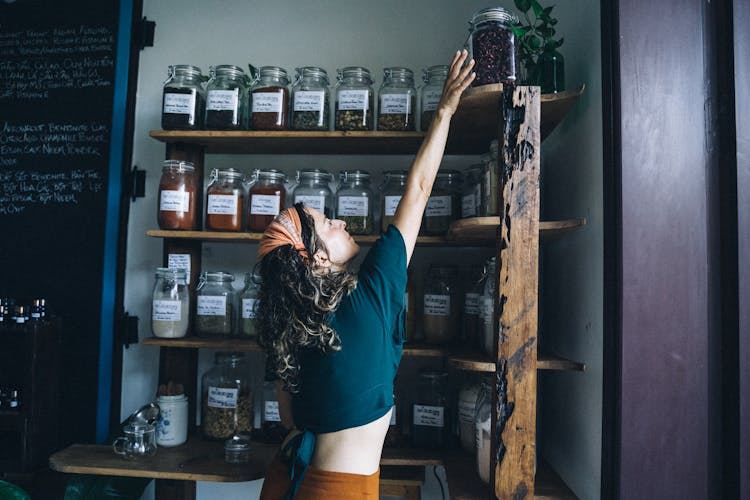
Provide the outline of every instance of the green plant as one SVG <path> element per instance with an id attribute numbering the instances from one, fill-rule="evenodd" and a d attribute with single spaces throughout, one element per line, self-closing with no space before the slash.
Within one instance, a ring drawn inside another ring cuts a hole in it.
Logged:
<path id="1" fill-rule="evenodd" d="M 526 73 L 525 80 L 536 84 L 539 78 L 538 69 L 539 57 L 543 54 L 553 52 L 563 44 L 564 38 L 554 39 L 556 32 L 554 27 L 558 21 L 550 15 L 554 6 L 542 7 L 537 0 L 514 0 L 516 8 L 523 15 L 523 20 L 512 27 L 514 33 L 518 41 L 519 59 Z"/>

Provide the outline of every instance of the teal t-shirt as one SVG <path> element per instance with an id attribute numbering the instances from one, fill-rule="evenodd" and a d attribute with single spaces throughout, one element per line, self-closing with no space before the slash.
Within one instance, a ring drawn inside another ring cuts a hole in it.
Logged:
<path id="1" fill-rule="evenodd" d="M 401 233 L 391 224 L 369 251 L 359 270 L 357 287 L 340 304 L 338 308 L 331 316 L 329 322 L 341 338 L 341 350 L 324 352 L 307 348 L 300 353 L 300 393 L 293 397 L 293 412 L 296 426 L 317 433 L 333 432 L 369 423 L 383 416 L 393 405 L 393 383 L 401 359 L 404 336 L 404 300 L 407 278 L 405 245 Z"/>

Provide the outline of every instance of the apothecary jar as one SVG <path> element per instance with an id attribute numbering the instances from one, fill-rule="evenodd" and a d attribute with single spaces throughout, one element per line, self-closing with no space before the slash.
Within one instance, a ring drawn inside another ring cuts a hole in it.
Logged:
<path id="1" fill-rule="evenodd" d="M 163 86 L 162 113 L 161 124 L 163 130 L 200 130 L 203 124 L 205 105 L 205 90 L 203 86 L 204 78 L 198 66 L 180 64 L 168 66 L 168 77 Z"/>
<path id="2" fill-rule="evenodd" d="M 297 172 L 297 183 L 293 190 L 293 203 L 303 203 L 307 206 L 315 209 L 325 214 L 326 217 L 332 218 L 334 213 L 333 194 L 330 185 L 332 178 L 331 173 L 323 169 L 304 169 Z"/>
<path id="3" fill-rule="evenodd" d="M 471 86 L 478 86 L 498 83 L 515 84 L 518 78 L 517 69 L 517 45 L 515 36 L 511 27 L 519 21 L 511 12 L 501 7 L 491 7 L 482 9 L 474 13 L 470 22 L 470 53 L 475 62 L 474 70 L 477 75 Z"/>
<path id="4" fill-rule="evenodd" d="M 188 286 L 186 282 L 186 273 L 185 269 L 167 268 L 156 268 L 155 283 L 152 295 L 152 313 L 151 324 L 153 336 L 161 338 L 175 338 L 184 337 L 188 331 L 190 302 Z"/>
<path id="5" fill-rule="evenodd" d="M 203 435 L 210 439 L 226 439 L 236 434 L 244 432 L 248 433 L 252 431 L 254 414 L 253 409 L 253 391 L 251 387 L 250 373 L 245 361 L 245 355 L 241 352 L 222 352 L 215 353 L 215 361 L 213 367 L 203 375 L 201 380 L 202 406 L 201 424 Z"/>
<path id="6" fill-rule="evenodd" d="M 205 128 L 209 130 L 239 130 L 247 128 L 248 103 L 247 78 L 242 68 L 232 65 L 219 65 L 210 67 L 210 79 L 206 85 L 206 101 Z"/>
<path id="7" fill-rule="evenodd" d="M 235 317 L 235 307 L 236 293 L 233 287 L 234 276 L 230 273 L 219 271 L 215 272 L 202 272 L 196 290 L 196 308 L 195 327 L 197 335 L 205 337 L 216 336 L 230 336 L 233 332 L 233 325 Z"/>
<path id="8" fill-rule="evenodd" d="M 379 90 L 378 125 L 378 130 L 387 131 L 415 131 L 416 99 L 416 90 L 414 86 L 413 71 L 407 68 L 399 67 L 384 68 L 383 81 Z"/>
<path id="9" fill-rule="evenodd" d="M 373 195 L 370 185 L 370 173 L 363 170 L 345 170 L 340 173 L 340 184 L 336 193 L 336 218 L 346 222 L 346 229 L 350 234 L 359 235 L 371 234 L 374 226 L 373 207 L 374 202 Z"/>
<path id="10" fill-rule="evenodd" d="M 206 218 L 205 225 L 207 230 L 220 231 L 243 231 L 243 223 L 244 202 L 246 197 L 246 190 L 243 183 L 244 173 L 229 167 L 228 169 L 216 169 L 212 171 L 210 182 L 207 188 L 206 201 Z"/>
<path id="11" fill-rule="evenodd" d="M 374 101 L 374 93 L 370 71 L 363 67 L 347 67 L 337 70 L 336 96 L 335 111 L 335 130 L 350 131 L 365 131 L 374 129 L 373 113 Z"/>
<path id="12" fill-rule="evenodd" d="M 296 68 L 296 77 L 292 89 L 292 129 L 297 130 L 317 130 L 328 131 L 330 126 L 329 107 L 329 80 L 327 72 L 322 68 L 311 66 Z"/>

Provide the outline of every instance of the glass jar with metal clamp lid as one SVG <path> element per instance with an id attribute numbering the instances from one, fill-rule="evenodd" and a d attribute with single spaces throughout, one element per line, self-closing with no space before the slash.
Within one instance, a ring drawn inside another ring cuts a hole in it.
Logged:
<path id="1" fill-rule="evenodd" d="M 434 65 L 423 70 L 423 80 L 424 84 L 420 90 L 420 100 L 421 108 L 420 127 L 422 131 L 427 131 L 431 123 L 441 98 L 445 81 L 447 79 L 448 65 Z"/>
<path id="2" fill-rule="evenodd" d="M 331 173 L 326 170 L 320 169 L 305 169 L 297 172 L 297 183 L 293 190 L 293 203 L 295 204 L 300 202 L 323 213 L 329 218 L 333 218 L 333 193 L 331 189 L 330 184 L 332 177 Z"/>
<path id="3" fill-rule="evenodd" d="M 163 130 L 197 130 L 202 129 L 205 109 L 205 91 L 203 84 L 205 79 L 199 67 L 191 65 L 170 65 L 168 69 L 168 77 L 163 86 L 162 113 L 161 124 Z"/>
<path id="4" fill-rule="evenodd" d="M 275 66 L 264 66 L 259 68 L 258 79 L 253 83 L 250 91 L 251 111 L 250 128 L 254 130 L 288 130 L 289 88 L 289 80 L 285 69 Z"/>
<path id="5" fill-rule="evenodd" d="M 230 273 L 218 271 L 218 272 L 202 272 L 196 290 L 196 309 L 195 326 L 196 334 L 203 337 L 222 336 L 230 336 L 233 332 L 236 303 L 236 293 L 233 287 L 234 276 Z"/>
<path id="6" fill-rule="evenodd" d="M 327 131 L 330 127 L 329 106 L 329 80 L 327 72 L 322 68 L 311 66 L 296 68 L 296 77 L 292 89 L 292 129 L 297 130 L 318 130 Z"/>
<path id="7" fill-rule="evenodd" d="M 371 234 L 374 226 L 373 207 L 373 195 L 370 185 L 370 173 L 362 170 L 345 170 L 340 173 L 340 184 L 336 194 L 336 218 L 346 222 L 346 229 L 351 234 L 360 235 Z"/>
<path id="8" fill-rule="evenodd" d="M 243 182 L 244 177 L 243 173 L 233 168 L 227 169 L 213 169 L 206 196 L 206 218 L 205 225 L 207 230 L 222 231 L 243 231 L 243 221 L 244 201 L 246 197 L 246 192 Z"/>
<path id="9" fill-rule="evenodd" d="M 210 67 L 210 78 L 206 86 L 206 102 L 205 127 L 209 130 L 239 130 L 247 128 L 248 103 L 247 85 L 248 81 L 244 72 L 240 67 L 232 65 L 219 65 Z"/>
<path id="10" fill-rule="evenodd" d="M 347 67 L 337 70 L 336 96 L 335 111 L 335 130 L 350 131 L 366 131 L 374 129 L 373 115 L 374 99 L 374 93 L 370 71 L 363 67 Z"/>
<path id="11" fill-rule="evenodd" d="M 414 84 L 413 70 L 402 67 L 384 68 L 383 81 L 379 89 L 378 130 L 387 131 L 415 131 L 416 95 Z"/>
<path id="12" fill-rule="evenodd" d="M 280 170 L 272 169 L 265 170 L 255 170 L 253 174 L 253 181 L 249 188 L 247 214 L 247 231 L 263 232 L 284 207 L 286 198 L 286 174 Z"/>

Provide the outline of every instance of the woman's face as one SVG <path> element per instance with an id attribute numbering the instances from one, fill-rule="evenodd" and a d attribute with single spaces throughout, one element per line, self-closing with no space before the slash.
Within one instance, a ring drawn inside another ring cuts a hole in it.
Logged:
<path id="1" fill-rule="evenodd" d="M 348 262 L 352 260 L 359 252 L 359 247 L 346 230 L 346 222 L 336 219 L 328 219 L 322 212 L 310 207 L 305 207 L 305 211 L 314 219 L 315 231 L 322 246 L 323 250 L 318 251 L 314 257 L 316 264 L 322 267 L 329 267 L 334 271 L 340 271 L 345 269 Z"/>

